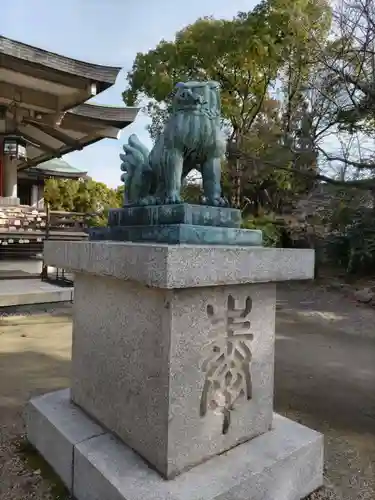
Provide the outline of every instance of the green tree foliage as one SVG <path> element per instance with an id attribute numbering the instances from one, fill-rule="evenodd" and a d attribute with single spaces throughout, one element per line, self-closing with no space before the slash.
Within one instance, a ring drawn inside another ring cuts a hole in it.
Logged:
<path id="1" fill-rule="evenodd" d="M 243 223 L 243 227 L 247 229 L 257 229 L 262 231 L 263 235 L 263 245 L 269 247 L 280 247 L 282 242 L 282 235 L 283 227 L 275 221 L 274 215 L 270 214 L 256 217 L 250 217 L 245 219 Z"/>
<path id="2" fill-rule="evenodd" d="M 272 43 L 267 43 L 266 34 L 261 38 L 250 24 L 239 16 L 232 21 L 217 20 L 209 18 L 201 19 L 177 33 L 174 42 L 161 41 L 156 48 L 145 54 L 138 54 L 128 78 L 129 89 L 124 92 L 124 100 L 129 105 L 134 103 L 134 99 L 144 97 L 153 100 L 149 108 L 153 122 L 151 133 L 155 136 L 160 130 L 165 114 L 163 110 L 167 108 L 174 86 L 177 82 L 192 79 L 206 79 L 220 81 L 222 92 L 222 107 L 223 115 L 234 127 L 249 126 L 254 115 L 267 91 L 270 81 L 276 77 L 277 68 L 267 54 L 272 47 Z"/>
<path id="3" fill-rule="evenodd" d="M 301 66 L 306 63 L 311 52 L 311 30 L 321 33 L 326 32 L 329 16 L 326 1 L 298 0 L 291 2 L 284 0 L 270 0 L 261 3 L 256 9 L 247 13 L 240 13 L 232 20 L 217 20 L 210 18 L 199 19 L 176 34 L 175 40 L 171 42 L 163 40 L 152 50 L 145 54 L 138 53 L 134 62 L 132 70 L 128 73 L 128 88 L 123 95 L 125 103 L 132 106 L 137 100 L 144 98 L 150 99 L 149 109 L 153 122 L 150 133 L 155 136 L 160 130 L 174 85 L 179 81 L 191 79 L 207 79 L 216 80 L 220 83 L 222 91 L 222 108 L 223 116 L 229 123 L 233 131 L 242 133 L 249 130 L 263 102 L 280 71 L 290 59 L 292 53 Z"/>
<path id="4" fill-rule="evenodd" d="M 265 211 L 277 213 L 282 213 L 292 207 L 294 203 L 300 196 L 304 196 L 313 186 L 315 181 L 310 177 L 295 174 L 296 169 L 299 173 L 304 170 L 314 171 L 316 167 L 316 153 L 311 147 L 305 148 L 299 145 L 301 134 L 296 134 L 295 130 L 291 129 L 295 136 L 290 146 L 286 144 L 283 109 L 283 104 L 275 99 L 268 99 L 264 101 L 262 111 L 257 116 L 250 131 L 241 140 L 240 152 L 242 196 L 243 200 L 248 200 L 247 211 L 255 215 Z M 233 167 L 229 170 L 233 178 L 236 173 Z M 229 159 L 229 168 L 231 167 Z"/>
<path id="5" fill-rule="evenodd" d="M 91 221 L 91 225 L 105 225 L 107 221 L 107 216 L 109 208 L 118 208 L 122 206 L 123 202 L 123 186 L 116 189 L 111 189 L 103 183 L 97 182 L 91 179 L 83 180 L 57 179 L 52 178 L 46 181 L 45 185 L 44 194 L 45 201 L 50 205 L 51 210 L 60 210 L 74 212 L 88 213 L 93 214 Z"/>
<path id="6" fill-rule="evenodd" d="M 155 48 L 146 53 L 137 54 L 133 67 L 127 77 L 128 87 L 122 95 L 127 106 L 146 101 L 148 110 L 152 120 L 150 131 L 153 138 L 159 135 L 168 112 L 174 86 L 177 82 L 192 79 L 217 80 L 221 86 L 223 124 L 229 140 L 235 141 L 237 151 L 241 150 L 240 169 L 243 173 L 241 197 L 256 197 L 254 206 L 266 200 L 273 210 L 280 210 L 280 202 L 286 191 L 295 192 L 294 172 L 285 170 L 289 165 L 299 169 L 290 154 L 290 145 L 285 138 L 297 135 L 297 130 L 301 125 L 302 96 L 308 73 L 313 63 L 313 56 L 317 42 L 326 38 L 330 23 L 330 10 L 325 0 L 268 0 L 261 2 L 253 11 L 240 13 L 231 20 L 199 19 L 176 34 L 174 41 L 162 40 Z M 227 158 L 224 191 L 233 183 L 233 158 Z M 285 95 L 281 101 L 275 101 L 271 95 L 276 81 L 281 82 Z M 269 165 L 277 158 L 284 170 L 277 170 Z M 270 123 L 276 116 L 276 123 Z M 289 157 L 285 152 L 289 147 Z M 316 163 L 316 156 L 311 160 Z"/>

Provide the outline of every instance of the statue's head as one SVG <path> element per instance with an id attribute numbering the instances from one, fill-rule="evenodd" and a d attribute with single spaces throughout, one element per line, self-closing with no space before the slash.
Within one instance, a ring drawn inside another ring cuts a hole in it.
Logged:
<path id="1" fill-rule="evenodd" d="M 194 81 L 176 83 L 174 98 L 173 96 L 173 111 L 201 111 L 205 114 L 212 117 L 216 117 L 220 116 L 220 96 L 219 83 L 212 81 L 199 82 L 195 81 Z"/>

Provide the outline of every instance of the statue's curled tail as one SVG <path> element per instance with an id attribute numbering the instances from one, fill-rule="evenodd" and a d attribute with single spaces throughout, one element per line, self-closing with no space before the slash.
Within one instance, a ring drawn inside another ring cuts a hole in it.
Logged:
<path id="1" fill-rule="evenodd" d="M 121 169 L 124 173 L 121 177 L 121 181 L 125 183 L 125 203 L 133 203 L 145 196 L 147 196 L 147 190 L 148 184 L 147 180 L 148 174 L 151 174 L 151 169 L 149 163 L 149 150 L 143 145 L 135 134 L 132 134 L 128 140 L 128 144 L 123 145 L 124 154 L 120 154 L 120 159 L 122 160 Z"/>

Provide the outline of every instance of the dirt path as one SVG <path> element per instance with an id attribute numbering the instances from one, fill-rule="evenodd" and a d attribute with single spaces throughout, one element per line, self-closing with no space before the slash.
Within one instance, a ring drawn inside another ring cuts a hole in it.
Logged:
<path id="1" fill-rule="evenodd" d="M 50 496 L 50 484 L 42 478 L 38 470 L 33 472 L 25 466 L 18 451 L 17 441 L 24 431 L 22 413 L 26 402 L 31 396 L 69 386 L 71 331 L 71 306 L 55 306 L 47 313 L 43 311 L 32 315 L 27 314 L 30 308 L 26 308 L 26 316 L 0 317 L 0 500 L 42 500 L 56 499 L 56 495 Z"/>
<path id="2" fill-rule="evenodd" d="M 275 389 L 275 405 L 277 411 L 324 433 L 326 442 L 326 479 L 333 489 L 313 498 L 345 500 L 375 500 L 375 310 L 356 305 L 335 292 L 322 291 L 318 286 L 300 285 L 279 287 L 278 296 Z M 68 386 L 69 378 L 71 331 L 70 306 L 55 308 L 52 313 L 40 312 L 31 316 L 2 318 L 0 322 L 0 500 L 45 500 L 51 498 L 65 500 L 64 496 L 50 496 L 49 482 L 43 479 L 38 469 L 35 474 L 22 463 L 14 439 L 23 433 L 22 410 L 27 400 L 33 395 Z"/>
<path id="3" fill-rule="evenodd" d="M 324 433 L 326 438 L 326 466 L 328 479 L 335 487 L 338 498 L 348 500 L 375 500 L 375 310 L 357 305 L 334 292 L 323 292 L 316 287 L 297 285 L 279 287 L 278 301 L 275 381 L 275 407 L 278 412 Z"/>

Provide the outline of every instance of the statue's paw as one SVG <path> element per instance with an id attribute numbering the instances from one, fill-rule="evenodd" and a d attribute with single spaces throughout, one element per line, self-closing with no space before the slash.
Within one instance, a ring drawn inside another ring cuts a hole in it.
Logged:
<path id="1" fill-rule="evenodd" d="M 150 202 L 150 197 L 145 197 L 140 199 L 139 198 L 138 205 L 141 206 L 147 206 L 153 204 L 151 203 Z"/>
<path id="2" fill-rule="evenodd" d="M 224 207 L 228 206 L 228 202 L 225 198 L 219 197 L 203 197 L 202 200 L 202 204 L 209 206 Z"/>
<path id="3" fill-rule="evenodd" d="M 149 195 L 148 197 L 142 198 L 141 203 L 144 206 L 151 206 L 160 204 L 159 199 L 156 197 L 152 195 Z"/>
<path id="4" fill-rule="evenodd" d="M 179 194 L 180 193 L 174 192 L 169 195 L 170 196 L 165 197 L 164 202 L 166 204 L 177 204 L 181 203 L 181 198 Z"/>
<path id="5" fill-rule="evenodd" d="M 228 207 L 229 206 L 229 202 L 227 198 L 223 197 L 220 197 L 220 201 L 219 206 L 226 207 Z"/>

